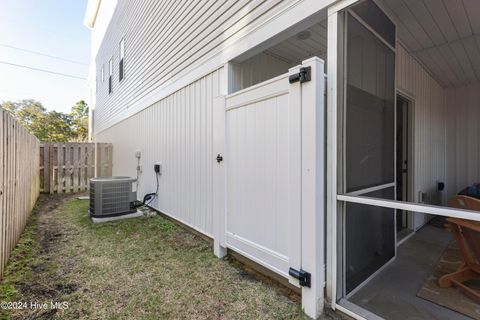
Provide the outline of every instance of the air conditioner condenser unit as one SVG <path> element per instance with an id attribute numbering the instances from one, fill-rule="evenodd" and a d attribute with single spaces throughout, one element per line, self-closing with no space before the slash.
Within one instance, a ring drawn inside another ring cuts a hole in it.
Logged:
<path id="1" fill-rule="evenodd" d="M 143 215 L 136 208 L 134 203 L 137 199 L 135 180 L 134 178 L 121 176 L 115 176 L 113 177 L 99 177 L 90 179 L 90 201 L 89 212 L 93 222 L 100 222 L 109 221 L 127 218 L 137 217 Z"/>

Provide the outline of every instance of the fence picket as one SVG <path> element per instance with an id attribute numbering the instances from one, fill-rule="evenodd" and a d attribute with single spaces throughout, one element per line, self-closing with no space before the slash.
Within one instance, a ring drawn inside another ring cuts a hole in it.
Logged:
<path id="1" fill-rule="evenodd" d="M 3 125 L 0 129 L 0 236 L 4 234 L 4 229 L 3 218 L 5 214 L 4 205 L 4 166 L 4 160 L 5 156 L 4 147 L 4 127 L 3 112 L 4 111 L 0 110 L 0 123 Z M 0 246 L 0 275 L 3 274 L 5 266 L 5 262 L 3 258 L 4 247 L 4 241 L 1 241 Z M 4 240 L 1 237 L 0 240 Z"/>
<path id="2" fill-rule="evenodd" d="M 56 193 L 60 193 L 80 192 L 87 191 L 89 187 L 89 179 L 98 176 L 112 176 L 112 153 L 113 149 L 112 144 L 108 143 L 44 143 L 38 160 L 43 162 L 39 166 L 43 169 L 43 179 L 41 189 L 43 192 Z"/>
<path id="3" fill-rule="evenodd" d="M 40 144 L 38 140 L 19 124 L 14 119 L 7 111 L 0 109 L 0 279 L 5 271 L 6 264 L 12 250 L 16 244 L 27 222 L 28 217 L 35 203 L 39 193 L 40 171 Z"/>

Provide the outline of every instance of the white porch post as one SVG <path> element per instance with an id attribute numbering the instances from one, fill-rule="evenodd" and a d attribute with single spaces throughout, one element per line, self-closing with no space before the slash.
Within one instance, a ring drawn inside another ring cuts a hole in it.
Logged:
<path id="1" fill-rule="evenodd" d="M 302 232 L 301 236 L 302 252 L 302 269 L 311 273 L 311 287 L 302 287 L 302 306 L 306 314 L 316 319 L 323 311 L 324 301 L 325 267 L 324 254 L 325 239 L 324 234 L 324 221 L 325 217 L 324 202 L 324 184 L 325 174 L 324 170 L 325 142 L 325 119 L 324 115 L 325 109 L 325 98 L 324 63 L 321 59 L 314 57 L 303 62 L 302 67 L 311 67 L 311 80 L 302 84 L 301 103 L 302 112 L 301 117 L 302 125 L 301 136 L 302 154 L 302 171 L 301 175 L 302 197 L 302 213 L 301 220 Z"/>
<path id="2" fill-rule="evenodd" d="M 226 177 L 225 150 L 226 128 L 225 105 L 225 96 L 219 96 L 214 99 L 213 110 L 213 150 L 211 157 L 211 161 L 215 161 L 213 175 L 213 221 L 214 251 L 215 255 L 220 258 L 225 256 L 227 252 L 225 240 L 226 191 Z M 218 162 L 215 160 L 219 154 L 225 160 Z"/>
<path id="3" fill-rule="evenodd" d="M 326 192 L 327 196 L 327 235 L 326 239 L 327 247 L 327 265 L 326 292 L 332 308 L 335 309 L 337 276 L 337 254 L 336 250 L 337 246 L 336 232 L 337 224 L 337 203 L 336 199 L 337 189 L 337 113 L 338 92 L 337 90 L 338 80 L 337 76 L 338 66 L 338 48 L 339 44 L 338 25 L 338 12 L 334 11 L 328 15 L 327 60 L 327 91 L 327 151 L 327 188 Z"/>

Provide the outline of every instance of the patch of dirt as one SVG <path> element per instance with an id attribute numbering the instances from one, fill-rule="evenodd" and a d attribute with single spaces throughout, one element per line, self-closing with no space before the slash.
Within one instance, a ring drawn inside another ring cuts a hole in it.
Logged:
<path id="1" fill-rule="evenodd" d="M 52 286 L 38 282 L 24 284 L 26 283 L 19 283 L 16 285 L 22 294 L 29 297 L 36 297 L 44 299 L 49 298 L 55 299 L 63 295 L 70 294 L 74 292 L 78 289 L 78 285 L 70 283 L 66 284 L 61 283 L 57 283 Z"/>
<path id="2" fill-rule="evenodd" d="M 41 195 L 38 202 L 35 212 L 37 216 L 37 237 L 42 249 L 42 253 L 49 253 L 53 245 L 62 238 L 63 235 L 61 227 L 53 215 L 54 211 L 63 205 L 64 203 L 73 198 L 78 197 L 78 194 L 74 195 L 66 196 L 61 197 L 54 195 Z"/>
<path id="3" fill-rule="evenodd" d="M 187 250 L 198 247 L 199 238 L 198 238 L 193 234 L 183 230 L 174 234 L 173 240 L 174 244 L 180 249 L 185 250 Z"/>
<path id="4" fill-rule="evenodd" d="M 39 254 L 29 267 L 31 271 L 34 275 L 33 280 L 27 283 L 19 282 L 15 283 L 16 288 L 22 296 L 22 300 L 43 302 L 48 301 L 63 301 L 62 297 L 73 293 L 79 289 L 79 285 L 75 283 L 70 283 L 63 277 L 61 272 L 52 272 L 52 256 L 57 250 L 59 245 L 68 242 L 64 228 L 55 217 L 55 211 L 57 210 L 68 201 L 78 196 L 78 194 L 65 196 L 49 195 L 42 194 L 39 198 L 32 214 L 35 215 L 37 227 L 35 237 L 39 246 Z M 11 319 L 53 319 L 58 310 L 49 308 L 48 310 L 21 310 L 13 312 Z"/>

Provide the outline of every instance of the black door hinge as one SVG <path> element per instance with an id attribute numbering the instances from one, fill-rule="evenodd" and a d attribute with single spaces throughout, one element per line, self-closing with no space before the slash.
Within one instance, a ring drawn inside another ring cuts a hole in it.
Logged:
<path id="1" fill-rule="evenodd" d="M 223 158 L 219 153 L 216 158 L 217 163 L 219 163 L 223 161 Z"/>
<path id="2" fill-rule="evenodd" d="M 289 83 L 299 82 L 302 83 L 306 82 L 311 81 L 311 67 L 302 67 L 301 69 L 300 67 L 300 72 L 289 76 Z"/>
<path id="3" fill-rule="evenodd" d="M 299 280 L 300 287 L 301 286 L 302 286 L 310 288 L 311 286 L 311 274 L 301 269 L 299 271 L 295 269 L 291 268 L 289 270 L 289 275 Z"/>

